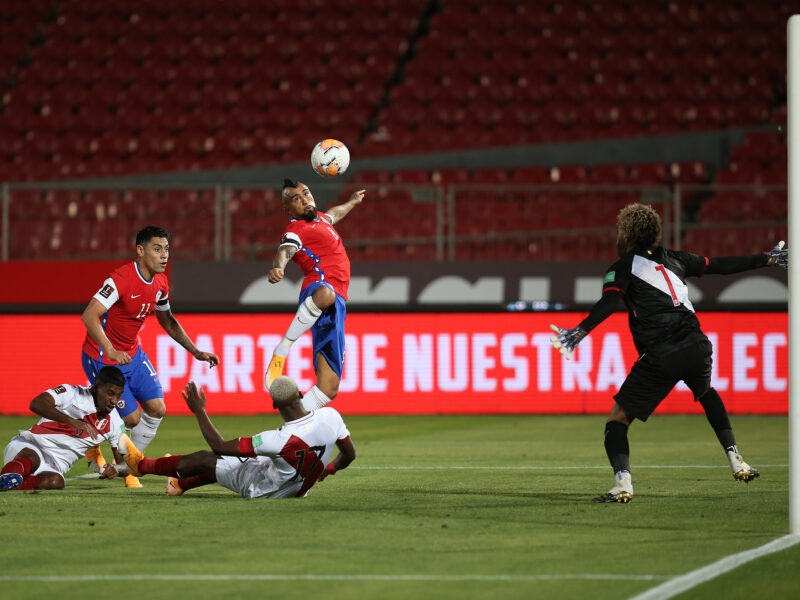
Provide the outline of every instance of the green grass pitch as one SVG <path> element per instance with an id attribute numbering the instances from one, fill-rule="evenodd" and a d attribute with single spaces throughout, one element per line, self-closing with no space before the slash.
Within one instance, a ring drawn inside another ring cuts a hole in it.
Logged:
<path id="1" fill-rule="evenodd" d="M 207 486 L 175 499 L 164 495 L 164 478 L 145 476 L 142 489 L 125 490 L 120 480 L 72 479 L 62 491 L 0 493 L 0 594 L 3 598 L 84 597 L 97 587 L 102 597 L 173 598 L 240 598 L 244 597 L 382 599 L 439 598 L 591 598 L 595 600 L 628 598 L 726 556 L 762 545 L 788 532 L 788 445 L 786 417 L 740 416 L 732 418 L 741 452 L 763 475 L 749 485 L 735 483 L 714 435 L 703 416 L 655 416 L 647 424 L 635 423 L 630 432 L 635 499 L 630 505 L 599 505 L 589 501 L 612 486 L 612 474 L 602 446 L 604 416 L 447 416 L 345 417 L 359 455 L 352 467 L 315 486 L 305 500 L 244 500 L 220 486 Z M 755 561 L 682 594 L 678 598 L 795 598 L 800 588 L 800 545 Z M 193 418 L 168 416 L 147 455 L 186 453 L 206 447 Z M 215 423 L 227 439 L 279 426 L 277 415 L 254 417 L 216 417 Z M 33 425 L 34 417 L 1 417 L 0 435 L 3 445 L 19 429 Z M 84 460 L 79 462 L 69 476 L 88 474 Z"/>

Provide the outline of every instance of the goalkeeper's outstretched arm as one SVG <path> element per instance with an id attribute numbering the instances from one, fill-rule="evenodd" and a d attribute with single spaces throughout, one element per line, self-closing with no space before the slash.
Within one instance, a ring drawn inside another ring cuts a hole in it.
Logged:
<path id="1" fill-rule="evenodd" d="M 707 274 L 731 274 L 768 266 L 772 266 L 786 269 L 788 266 L 788 250 L 784 247 L 786 243 L 782 241 L 769 251 L 760 254 L 747 256 L 733 256 L 708 259 L 708 264 L 704 272 Z"/>
<path id="2" fill-rule="evenodd" d="M 551 344 L 570 360 L 574 349 L 586 335 L 614 312 L 623 294 L 622 290 L 613 290 L 607 290 L 594 306 L 587 317 L 574 329 L 563 329 L 551 324 L 551 328 L 556 335 L 550 338 Z"/>

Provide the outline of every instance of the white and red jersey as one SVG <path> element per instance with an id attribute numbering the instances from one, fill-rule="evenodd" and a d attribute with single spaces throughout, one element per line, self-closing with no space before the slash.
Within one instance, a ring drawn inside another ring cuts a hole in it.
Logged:
<path id="1" fill-rule="evenodd" d="M 301 269 L 305 276 L 301 289 L 304 289 L 313 282 L 322 281 L 330 283 L 337 294 L 346 300 L 350 279 L 350 262 L 340 236 L 333 227 L 331 216 L 319 212 L 316 220 L 310 222 L 300 219 L 292 219 L 282 237 L 280 245 L 290 244 L 296 246 L 298 250 L 293 259 Z"/>
<path id="2" fill-rule="evenodd" d="M 165 274 L 155 274 L 151 280 L 146 280 L 141 273 L 137 262 L 131 262 L 117 269 L 104 281 L 103 287 L 92 297 L 106 307 L 107 311 L 102 318 L 102 325 L 107 336 L 115 349 L 133 356 L 140 346 L 139 333 L 147 316 L 155 310 L 165 311 L 169 310 L 169 283 Z M 106 364 L 117 364 L 105 357 L 102 350 L 87 332 L 82 350 L 89 356 Z"/>
<path id="3" fill-rule="evenodd" d="M 299 419 L 285 423 L 280 429 L 265 431 L 251 438 L 240 438 L 240 448 L 245 454 L 269 457 L 272 461 L 269 478 L 275 487 L 269 493 L 270 497 L 304 496 L 316 482 L 330 459 L 337 441 L 347 439 L 350 434 L 340 414 L 332 407 L 323 407 Z"/>
<path id="4" fill-rule="evenodd" d="M 95 428 L 101 437 L 94 439 L 84 431 L 79 436 L 73 427 L 68 424 L 42 418 L 31 429 L 19 432 L 19 437 L 35 446 L 47 455 L 49 464 L 56 468 L 61 475 L 65 474 L 76 461 L 84 457 L 87 450 L 105 440 L 109 441 L 112 447 L 116 449 L 122 430 L 122 422 L 115 410 L 107 415 L 98 416 L 94 400 L 88 387 L 64 384 L 45 391 L 54 398 L 56 408 L 61 412 L 73 418 L 87 422 Z"/>

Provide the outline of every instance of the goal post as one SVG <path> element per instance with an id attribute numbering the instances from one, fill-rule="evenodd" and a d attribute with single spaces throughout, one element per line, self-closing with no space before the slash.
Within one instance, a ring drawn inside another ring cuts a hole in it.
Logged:
<path id="1" fill-rule="evenodd" d="M 790 259 L 789 268 L 789 428 L 789 533 L 800 536 L 800 349 L 794 351 L 793 342 L 800 342 L 800 266 L 794 262 L 799 258 L 795 256 Z M 787 247 L 791 249 L 793 241 L 800 240 L 800 14 L 789 17 L 787 24 L 787 122 L 788 182 L 788 234 Z"/>

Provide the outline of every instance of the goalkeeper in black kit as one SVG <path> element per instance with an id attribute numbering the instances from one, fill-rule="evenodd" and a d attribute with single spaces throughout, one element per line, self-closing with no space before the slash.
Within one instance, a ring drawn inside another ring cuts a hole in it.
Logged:
<path id="1" fill-rule="evenodd" d="M 717 391 L 711 387 L 712 345 L 702 330 L 689 298 L 685 278 L 712 274 L 730 274 L 767 266 L 788 268 L 788 252 L 781 241 L 770 251 L 750 256 L 709 258 L 661 247 L 661 218 L 649 205 L 631 204 L 619 211 L 617 222 L 617 249 L 621 258 L 608 269 L 604 281 L 602 296 L 585 319 L 575 329 L 563 329 L 551 324 L 553 346 L 569 359 L 574 349 L 588 333 L 614 312 L 621 298 L 629 312 L 629 325 L 639 357 L 616 395 L 605 429 L 605 449 L 615 474 L 615 484 L 607 493 L 595 498 L 596 502 L 630 502 L 633 498 L 628 437 L 628 429 L 635 418 L 645 421 L 678 382 L 683 380 L 701 404 L 709 422 L 726 453 L 735 481 L 748 482 L 759 476 L 759 472 L 744 461 L 738 449 L 726 409 Z"/>

